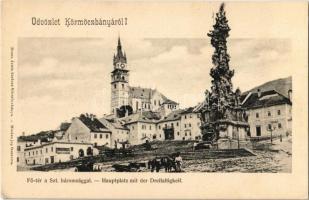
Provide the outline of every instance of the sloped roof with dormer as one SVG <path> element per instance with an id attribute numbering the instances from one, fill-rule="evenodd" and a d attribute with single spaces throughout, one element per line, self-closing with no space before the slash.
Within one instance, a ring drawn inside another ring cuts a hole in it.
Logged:
<path id="1" fill-rule="evenodd" d="M 158 123 L 170 121 L 174 121 L 182 119 L 181 118 L 181 114 L 185 111 L 181 109 L 177 109 L 179 110 L 175 110 L 173 111 L 158 122 Z"/>
<path id="2" fill-rule="evenodd" d="M 128 128 L 124 125 L 123 125 L 119 119 L 115 118 L 104 118 L 104 117 L 98 120 L 101 120 L 99 121 L 104 120 L 109 124 L 115 128 L 118 129 L 128 130 Z"/>
<path id="3" fill-rule="evenodd" d="M 159 113 L 158 112 L 148 111 L 144 111 L 142 112 L 138 112 L 130 115 L 126 117 L 121 118 L 118 120 L 121 120 L 123 124 L 129 124 L 139 122 L 152 123 L 156 123 L 161 117 Z"/>
<path id="4" fill-rule="evenodd" d="M 178 103 L 168 98 L 157 90 L 155 89 L 139 87 L 131 87 L 130 85 L 129 90 L 129 94 L 131 98 L 134 98 L 148 100 L 150 101 L 154 93 L 159 93 L 163 100 L 162 104 L 178 104 Z"/>
<path id="5" fill-rule="evenodd" d="M 272 80 L 255 87 L 247 91 L 242 93 L 242 96 L 245 96 L 251 92 L 251 93 L 255 93 L 259 91 L 263 92 L 267 91 L 274 90 L 288 98 L 288 94 L 289 90 L 292 90 L 292 78 L 290 75 L 289 77 Z"/>
<path id="6" fill-rule="evenodd" d="M 84 117 L 82 116 L 78 118 L 83 124 L 89 128 L 91 132 L 111 132 L 108 128 L 103 125 L 97 118 L 93 117 Z"/>
<path id="7" fill-rule="evenodd" d="M 257 93 L 251 93 L 247 94 L 249 95 L 245 100 L 242 105 L 242 107 L 249 109 L 252 109 L 264 107 L 268 107 L 278 105 L 287 104 L 292 105 L 292 103 L 289 98 L 286 97 L 278 92 L 274 90 L 268 90 L 270 91 L 261 92 L 260 95 Z"/>

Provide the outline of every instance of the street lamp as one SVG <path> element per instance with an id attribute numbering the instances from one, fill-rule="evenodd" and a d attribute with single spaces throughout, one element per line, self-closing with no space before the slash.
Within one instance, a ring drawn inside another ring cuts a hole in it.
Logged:
<path id="1" fill-rule="evenodd" d="M 279 122 L 277 120 L 275 121 L 271 121 L 270 126 L 271 127 L 268 127 L 269 132 L 270 130 L 270 135 L 271 145 L 273 140 L 272 134 L 273 132 L 276 128 L 276 126 L 275 125 Z"/>

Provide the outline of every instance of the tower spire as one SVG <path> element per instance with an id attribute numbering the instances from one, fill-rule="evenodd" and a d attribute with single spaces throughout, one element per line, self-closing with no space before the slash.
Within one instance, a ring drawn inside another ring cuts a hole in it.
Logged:
<path id="1" fill-rule="evenodd" d="M 117 57 L 120 58 L 123 56 L 121 43 L 120 36 L 118 36 L 118 40 L 117 51 Z"/>
<path id="2" fill-rule="evenodd" d="M 121 43 L 120 36 L 118 36 L 118 47 L 121 47 Z"/>

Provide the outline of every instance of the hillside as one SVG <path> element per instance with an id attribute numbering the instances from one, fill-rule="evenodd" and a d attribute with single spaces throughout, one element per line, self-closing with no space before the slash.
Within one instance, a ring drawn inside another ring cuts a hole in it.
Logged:
<path id="1" fill-rule="evenodd" d="M 271 90 L 275 90 L 281 94 L 287 97 L 288 97 L 288 92 L 291 88 L 292 90 L 292 78 L 290 75 L 289 77 L 283 78 L 278 79 L 267 82 L 261 85 L 257 86 L 250 90 L 243 93 L 242 95 L 245 95 L 249 93 L 250 92 L 257 92 L 257 91 L 259 88 L 261 92 Z"/>

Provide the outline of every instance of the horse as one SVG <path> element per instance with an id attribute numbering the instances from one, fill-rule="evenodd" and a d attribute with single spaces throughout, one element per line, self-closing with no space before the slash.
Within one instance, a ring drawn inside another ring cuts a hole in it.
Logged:
<path id="1" fill-rule="evenodd" d="M 161 165 L 164 166 L 165 170 L 165 172 L 171 172 L 173 167 L 175 171 L 176 167 L 175 163 L 173 159 L 167 156 L 168 157 L 165 157 L 161 158 Z"/>
<path id="2" fill-rule="evenodd" d="M 155 169 L 157 173 L 158 172 L 159 172 L 161 168 L 161 160 L 159 158 L 155 158 L 153 159 L 148 161 L 148 169 L 151 169 L 151 172 L 154 172 Z"/>

